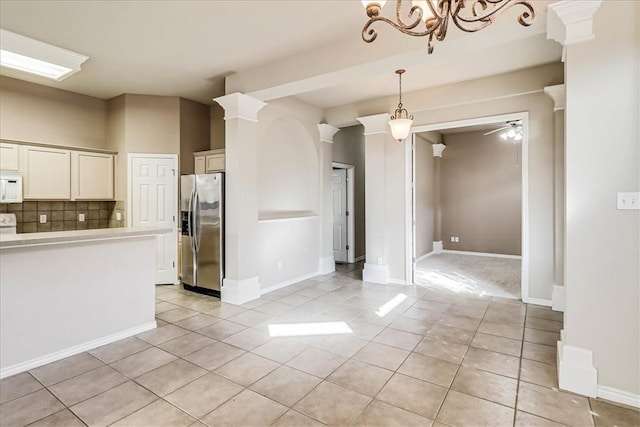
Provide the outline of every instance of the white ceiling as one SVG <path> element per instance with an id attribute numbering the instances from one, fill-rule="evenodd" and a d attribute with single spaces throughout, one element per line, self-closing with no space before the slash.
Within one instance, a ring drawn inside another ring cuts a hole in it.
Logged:
<path id="1" fill-rule="evenodd" d="M 35 77 L 30 81 L 106 99 L 125 93 L 180 96 L 211 105 L 213 97 L 224 94 L 224 76 L 245 70 L 260 70 L 261 66 L 330 46 L 338 51 L 342 44 L 370 46 L 359 40 L 366 16 L 359 0 L 220 1 L 57 1 L 1 0 L 0 5 L 0 27 L 42 41 L 90 56 L 82 71 L 61 82 L 53 82 Z M 427 60 L 414 61 L 403 82 L 404 91 L 410 91 L 515 70 L 559 60 L 561 51 L 559 45 L 546 39 L 539 28 L 543 28 L 547 1 L 534 1 L 539 12 L 536 32 L 529 33 L 515 22 L 507 22 L 509 30 L 532 37 L 518 37 L 503 43 L 471 48 L 462 56 L 444 55 L 439 59 L 434 55 Z M 320 89 L 301 90 L 295 96 L 320 107 L 329 107 L 395 93 L 397 86 L 396 76 L 386 66 L 372 71 L 358 80 L 325 83 Z M 384 30 L 378 38 L 387 37 L 384 42 L 375 42 L 379 57 L 391 57 L 395 39 L 389 40 L 390 31 Z M 436 50 L 448 48 L 444 43 L 436 45 Z M 427 56 L 425 49 L 417 54 L 422 58 Z M 386 14 L 392 13 L 389 4 L 385 9 Z M 511 15 L 505 21 L 515 21 Z"/>

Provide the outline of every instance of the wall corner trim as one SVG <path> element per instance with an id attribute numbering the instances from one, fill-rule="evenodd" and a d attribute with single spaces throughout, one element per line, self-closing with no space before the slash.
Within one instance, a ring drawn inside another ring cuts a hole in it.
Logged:
<path id="1" fill-rule="evenodd" d="M 254 276 L 246 279 L 239 280 L 227 279 L 223 279 L 223 286 L 221 290 L 221 301 L 227 303 L 238 305 L 260 298 L 261 294 L 261 287 L 258 276 Z"/>
<path id="2" fill-rule="evenodd" d="M 551 97 L 554 102 L 554 112 L 556 111 L 565 110 L 566 100 L 566 89 L 565 84 L 561 84 L 557 85 L 544 87 L 544 93 Z"/>
<path id="3" fill-rule="evenodd" d="M 388 125 L 391 116 L 387 113 L 382 113 L 384 114 L 380 114 L 362 117 L 358 117 L 357 120 L 365 127 L 364 135 L 387 134 L 388 130 L 389 130 Z"/>
<path id="4" fill-rule="evenodd" d="M 365 263 L 363 271 L 363 281 L 366 282 L 381 284 L 388 284 L 390 280 L 389 273 L 389 268 L 387 264 L 373 264 Z"/>
<path id="5" fill-rule="evenodd" d="M 564 312 L 565 310 L 566 304 L 565 287 L 561 285 L 553 285 L 552 300 L 552 310 Z"/>
<path id="6" fill-rule="evenodd" d="M 443 154 L 443 152 L 446 148 L 446 145 L 441 143 L 437 144 L 433 144 L 432 146 L 433 150 L 433 156 L 442 158 Z"/>
<path id="7" fill-rule="evenodd" d="M 318 269 L 318 274 L 323 275 L 331 273 L 335 271 L 335 261 L 333 256 L 328 256 L 326 257 L 321 257 L 319 258 Z"/>
<path id="8" fill-rule="evenodd" d="M 334 136 L 340 129 L 331 125 L 322 123 L 317 125 L 319 131 L 320 137 L 320 142 L 333 143 L 334 141 Z"/>
<path id="9" fill-rule="evenodd" d="M 573 0 L 569 1 L 561 1 L 548 5 L 547 30 L 547 38 L 555 40 L 564 46 L 587 41 L 594 39 L 595 35 L 593 31 L 593 18 L 595 13 L 602 3 L 602 0 Z"/>
<path id="10" fill-rule="evenodd" d="M 224 120 L 243 119 L 252 122 L 258 122 L 258 112 L 267 105 L 267 103 L 242 93 L 237 92 L 212 99 L 219 104 L 225 111 Z"/>
<path id="11" fill-rule="evenodd" d="M 593 355 L 591 350 L 581 348 L 565 344 L 566 340 L 565 331 L 561 330 L 561 339 L 557 344 L 557 359 L 559 388 L 565 390 L 591 397 L 597 397 L 597 369 L 593 367 Z"/>

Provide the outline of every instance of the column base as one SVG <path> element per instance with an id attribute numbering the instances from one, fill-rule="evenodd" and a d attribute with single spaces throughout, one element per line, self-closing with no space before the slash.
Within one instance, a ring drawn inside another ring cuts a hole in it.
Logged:
<path id="1" fill-rule="evenodd" d="M 327 257 L 323 257 L 319 258 L 318 269 L 318 273 L 321 275 L 329 274 L 330 273 L 335 272 L 335 261 L 332 255 Z"/>
<path id="2" fill-rule="evenodd" d="M 261 287 L 258 276 L 255 276 L 250 278 L 239 280 L 227 279 L 223 279 L 223 286 L 221 290 L 221 301 L 227 303 L 238 305 L 260 298 L 261 294 Z"/>
<path id="3" fill-rule="evenodd" d="M 382 284 L 389 284 L 389 268 L 387 264 L 373 264 L 365 263 L 363 271 L 363 281 L 366 282 Z"/>
<path id="4" fill-rule="evenodd" d="M 561 341 L 558 341 L 557 348 L 557 360 L 559 387 L 561 389 L 592 397 L 597 397 L 597 370 L 593 366 L 593 355 L 591 350 L 584 349 L 564 344 L 565 338 L 564 329 L 561 333 Z"/>

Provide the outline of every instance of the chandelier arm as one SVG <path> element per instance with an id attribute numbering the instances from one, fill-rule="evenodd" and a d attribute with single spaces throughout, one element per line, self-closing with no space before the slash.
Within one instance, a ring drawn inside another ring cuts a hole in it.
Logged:
<path id="1" fill-rule="evenodd" d="M 377 16 L 369 19 L 363 29 L 362 33 L 362 37 L 365 42 L 369 43 L 374 41 L 377 36 L 377 32 L 374 28 L 370 28 L 373 24 L 379 21 L 383 22 L 389 25 L 407 35 L 420 37 L 429 35 L 435 31 L 440 25 L 436 25 L 428 26 L 426 30 L 422 31 L 414 31 L 385 17 L 381 16 Z"/>
<path id="2" fill-rule="evenodd" d="M 401 12 L 401 8 L 402 0 L 397 0 L 396 5 L 396 19 L 399 26 L 405 30 L 411 30 L 418 26 L 422 21 L 423 12 L 421 8 L 414 5 L 410 10 L 408 14 L 409 19 L 417 12 L 416 18 L 411 22 L 407 24 L 403 21 Z"/>
<path id="3" fill-rule="evenodd" d="M 453 20 L 457 27 L 466 32 L 472 32 L 480 30 L 493 22 L 499 15 L 515 6 L 522 6 L 528 9 L 518 16 L 518 22 L 524 26 L 529 26 L 534 22 L 536 15 L 534 8 L 529 2 L 531 0 L 475 0 L 472 6 L 472 16 L 461 16 L 458 11 L 452 14 Z M 470 27 L 466 27 L 465 24 L 477 24 L 481 24 L 476 28 Z M 478 13 L 477 9 L 477 5 L 482 6 L 482 13 Z M 487 12 L 488 3 L 494 6 Z"/>

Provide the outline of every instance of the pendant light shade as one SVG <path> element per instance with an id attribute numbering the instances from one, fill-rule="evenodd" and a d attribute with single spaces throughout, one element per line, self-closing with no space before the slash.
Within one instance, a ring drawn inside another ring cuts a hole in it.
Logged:
<path id="1" fill-rule="evenodd" d="M 399 102 L 396 110 L 389 123 L 393 137 L 401 142 L 408 137 L 413 120 L 413 116 L 408 114 L 407 110 L 403 108 L 402 99 L 401 77 L 405 71 L 403 68 L 395 71 L 399 76 Z"/>
<path id="2" fill-rule="evenodd" d="M 409 119 L 394 119 L 389 121 L 389 126 L 390 126 L 393 137 L 399 141 L 401 141 L 408 137 L 413 120 Z"/>

